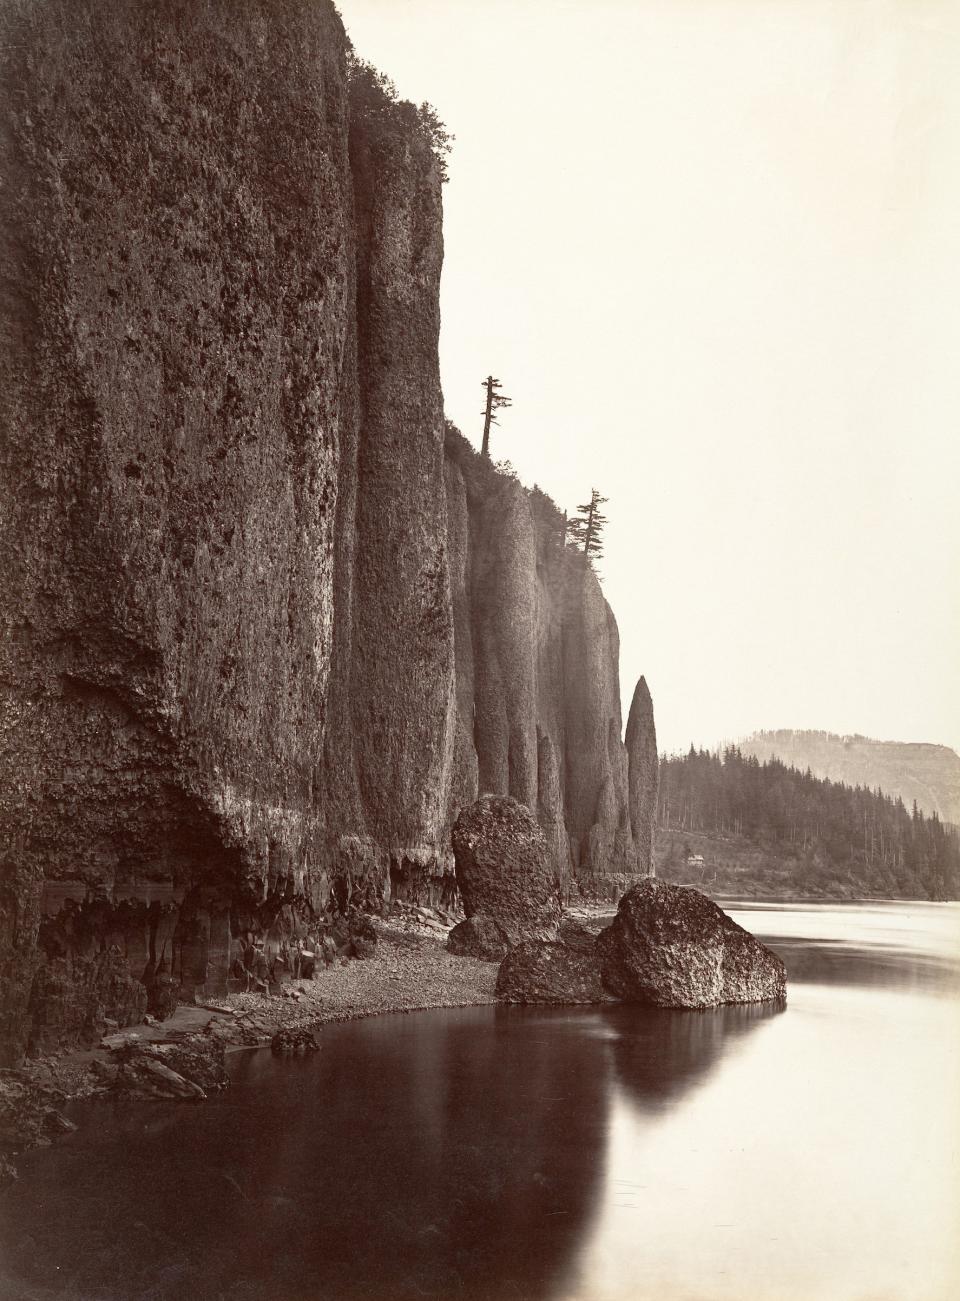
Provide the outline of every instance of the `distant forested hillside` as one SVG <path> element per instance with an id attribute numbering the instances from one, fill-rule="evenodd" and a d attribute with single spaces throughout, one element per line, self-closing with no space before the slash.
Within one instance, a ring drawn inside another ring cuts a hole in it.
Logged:
<path id="1" fill-rule="evenodd" d="M 758 732 L 736 743 L 741 752 L 763 761 L 775 758 L 802 770 L 810 769 L 814 776 L 875 789 L 879 787 L 892 796 L 900 796 L 908 807 L 916 800 L 920 810 L 928 814 L 937 813 L 942 820 L 960 824 L 960 756 L 947 746 L 935 744 L 882 741 L 856 735 L 843 736 L 824 731 L 782 730 Z"/>
<path id="2" fill-rule="evenodd" d="M 721 754 L 691 750 L 686 756 L 661 758 L 658 810 L 658 871 L 668 879 L 711 885 L 716 891 L 766 892 L 849 898 L 863 895 L 939 900 L 960 898 L 960 835 L 934 814 L 928 817 L 914 804 L 908 809 L 900 797 L 818 778 L 776 759 L 763 763 L 731 746 Z"/>

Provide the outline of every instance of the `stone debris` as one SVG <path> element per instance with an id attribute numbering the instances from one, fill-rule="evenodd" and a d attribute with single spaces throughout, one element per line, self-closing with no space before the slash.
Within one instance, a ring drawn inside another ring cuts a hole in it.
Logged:
<path id="1" fill-rule="evenodd" d="M 109 1050 L 114 1051 L 144 1043 L 144 1037 L 136 1031 L 127 1030 L 123 1032 L 105 1036 L 100 1040 L 100 1046 Z M 160 1022 L 153 1021 L 155 1026 Z"/>
<path id="2" fill-rule="evenodd" d="M 225 1044 L 215 1037 L 196 1033 L 184 1035 L 174 1041 L 127 1044 L 115 1050 L 116 1072 L 102 1071 L 103 1081 L 108 1087 L 128 1096 L 182 1100 L 203 1100 L 209 1091 L 225 1087 L 228 1081 L 224 1063 Z"/>
<path id="3" fill-rule="evenodd" d="M 273 1054 L 280 1055 L 300 1054 L 319 1050 L 313 1034 L 306 1027 L 297 1029 L 285 1029 L 278 1032 L 272 1038 L 270 1047 Z"/>
<path id="4" fill-rule="evenodd" d="M 14 1157 L 20 1153 L 33 1148 L 49 1146 L 55 1139 L 73 1131 L 77 1127 L 59 1111 L 65 1100 L 63 1095 L 19 1077 L 15 1071 L 0 1071 L 0 1185 L 16 1177 Z"/>
<path id="5" fill-rule="evenodd" d="M 60 1119 L 45 1118 L 50 1110 L 58 1112 L 66 1098 L 109 1094 L 130 1100 L 199 1101 L 227 1083 L 226 1053 L 243 1048 L 267 1046 L 280 1031 L 295 1035 L 323 1024 L 378 1014 L 436 1007 L 460 1007 L 493 1002 L 496 970 L 490 963 L 449 954 L 437 938 L 408 928 L 400 918 L 375 921 L 378 938 L 372 958 L 321 968 L 317 977 L 297 983 L 298 998 L 284 998 L 262 993 L 235 993 L 215 1001 L 222 1011 L 211 1011 L 205 1025 L 197 1029 L 197 1007 L 182 1007 L 162 1025 L 105 1036 L 110 1046 L 32 1060 L 16 1071 L 0 1071 L 0 1172 L 18 1152 L 49 1143 L 66 1131 Z"/>
<path id="6" fill-rule="evenodd" d="M 200 1086 L 169 1067 L 158 1058 L 147 1054 L 141 1054 L 119 1067 L 112 1088 L 129 1096 L 146 1099 L 164 1099 L 198 1101 L 205 1099 L 206 1094 Z"/>

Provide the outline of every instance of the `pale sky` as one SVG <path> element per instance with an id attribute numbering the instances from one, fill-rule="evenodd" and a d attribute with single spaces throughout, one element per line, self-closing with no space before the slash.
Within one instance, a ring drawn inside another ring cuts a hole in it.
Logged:
<path id="1" fill-rule="evenodd" d="M 342 0 L 339 8 L 359 54 L 390 74 L 404 97 L 432 102 L 456 138 L 446 187 L 441 364 L 447 414 L 479 445 L 483 378 L 492 369 L 514 401 L 495 429 L 493 452 L 570 509 L 597 487 L 609 498 L 603 583 L 620 625 L 624 711 L 641 672 L 651 685 L 662 749 L 712 743 L 760 728 L 806 727 L 960 746 L 960 451 L 960 0 Z"/>

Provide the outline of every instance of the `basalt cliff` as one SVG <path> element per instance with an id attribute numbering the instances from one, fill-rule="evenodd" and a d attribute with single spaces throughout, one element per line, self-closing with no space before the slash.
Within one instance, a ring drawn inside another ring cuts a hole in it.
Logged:
<path id="1" fill-rule="evenodd" d="M 142 983 L 164 970 L 186 996 L 225 988 L 239 935 L 276 935 L 348 904 L 454 891 L 449 828 L 478 791 L 513 795 L 538 815 L 562 878 L 586 887 L 638 869 L 650 832 L 630 823 L 640 777 L 622 740 L 616 623 L 591 570 L 565 546 L 556 507 L 479 457 L 444 420 L 437 357 L 442 246 L 441 170 L 425 118 L 352 61 L 340 21 L 328 0 L 37 1 L 5 6 L 2 16 L 0 283 L 0 1060 L 83 1038 L 142 1012 Z"/>

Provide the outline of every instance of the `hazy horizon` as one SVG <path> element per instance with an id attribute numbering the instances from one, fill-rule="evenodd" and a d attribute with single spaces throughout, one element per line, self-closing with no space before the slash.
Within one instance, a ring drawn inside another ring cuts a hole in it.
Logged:
<path id="1" fill-rule="evenodd" d="M 441 368 L 447 414 L 478 445 L 483 375 L 496 373 L 514 402 L 494 431 L 493 453 L 571 510 L 597 486 L 609 499 L 602 582 L 620 625 L 624 716 L 640 673 L 652 688 L 661 750 L 711 745 L 762 729 L 809 729 L 960 747 L 960 705 L 955 680 L 960 642 L 960 537 L 957 514 L 960 304 L 960 80 L 954 73 L 960 14 L 952 4 L 893 0 L 848 4 L 737 0 L 343 0 L 339 7 L 359 55 L 386 71 L 406 98 L 431 101 L 456 138 L 444 194 L 446 255 L 442 287 Z"/>

